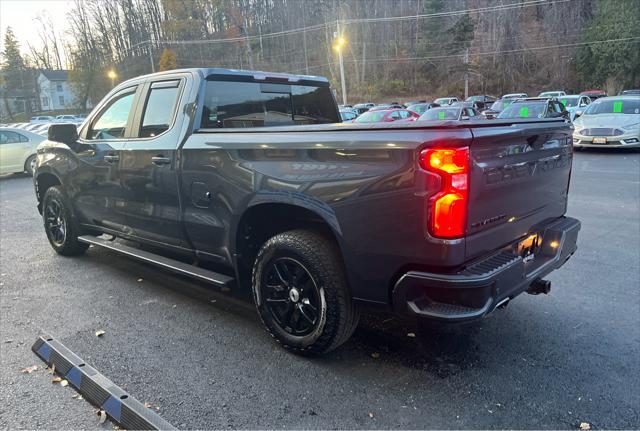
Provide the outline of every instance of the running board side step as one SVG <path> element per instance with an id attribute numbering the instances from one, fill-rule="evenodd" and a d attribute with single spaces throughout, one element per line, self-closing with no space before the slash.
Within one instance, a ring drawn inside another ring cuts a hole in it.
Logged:
<path id="1" fill-rule="evenodd" d="M 230 287 L 234 280 L 234 278 L 176 260 L 169 258 L 112 241 L 107 240 L 93 236 L 87 235 L 78 237 L 79 241 L 85 243 L 105 248 L 133 258 L 148 263 L 164 268 L 168 269 L 174 272 L 207 282 L 215 285 L 218 287 Z"/>

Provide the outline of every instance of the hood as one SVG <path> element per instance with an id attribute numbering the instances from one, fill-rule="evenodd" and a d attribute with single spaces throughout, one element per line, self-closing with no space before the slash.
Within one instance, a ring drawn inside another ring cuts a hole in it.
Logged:
<path id="1" fill-rule="evenodd" d="M 578 126 L 588 128 L 618 128 L 633 123 L 638 122 L 638 116 L 627 114 L 600 114 L 598 115 L 584 115 L 576 120 Z"/>

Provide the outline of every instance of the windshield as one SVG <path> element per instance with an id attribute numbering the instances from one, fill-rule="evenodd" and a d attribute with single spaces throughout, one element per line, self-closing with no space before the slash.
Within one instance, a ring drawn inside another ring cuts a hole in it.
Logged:
<path id="1" fill-rule="evenodd" d="M 501 111 L 511 104 L 513 100 L 505 99 L 503 100 L 498 100 L 496 101 L 492 104 L 490 109 L 496 111 Z"/>
<path id="2" fill-rule="evenodd" d="M 505 108 L 498 116 L 498 118 L 543 118 L 545 114 L 546 103 L 514 103 Z"/>
<path id="3" fill-rule="evenodd" d="M 419 114 L 422 114 L 428 110 L 429 104 L 414 104 L 416 105 L 411 105 L 411 110 Z"/>
<path id="4" fill-rule="evenodd" d="M 584 115 L 616 114 L 633 114 L 637 115 L 640 114 L 640 98 L 636 99 L 620 99 L 618 100 L 614 99 L 604 100 L 600 99 L 591 103 L 585 111 Z"/>
<path id="5" fill-rule="evenodd" d="M 574 107 L 578 106 L 580 98 L 581 97 L 575 96 L 577 97 L 561 97 L 560 101 L 565 107 L 566 108 Z"/>
<path id="6" fill-rule="evenodd" d="M 419 119 L 422 120 L 457 120 L 459 119 L 461 108 L 434 108 L 424 113 Z"/>
<path id="7" fill-rule="evenodd" d="M 355 122 L 362 123 L 378 122 L 382 121 L 383 117 L 384 117 L 385 113 L 384 111 L 368 111 L 359 116 L 358 118 L 354 120 Z"/>
<path id="8" fill-rule="evenodd" d="M 449 98 L 439 98 L 434 100 L 434 103 L 441 104 L 447 104 L 453 99 Z"/>

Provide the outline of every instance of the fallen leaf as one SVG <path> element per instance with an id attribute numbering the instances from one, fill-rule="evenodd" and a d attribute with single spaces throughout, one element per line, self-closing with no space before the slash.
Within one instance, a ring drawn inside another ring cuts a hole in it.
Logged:
<path id="1" fill-rule="evenodd" d="M 584 431 L 590 430 L 591 429 L 591 425 L 587 422 L 581 422 L 580 425 L 580 429 Z"/>
<path id="2" fill-rule="evenodd" d="M 11 343 L 14 341 L 12 339 L 8 339 L 3 342 L 7 343 Z"/>
<path id="3" fill-rule="evenodd" d="M 54 374 L 55 372 L 55 364 L 54 364 L 49 368 L 47 370 L 49 374 Z"/>
<path id="4" fill-rule="evenodd" d="M 107 418 L 106 412 L 103 410 L 98 410 L 96 413 L 99 418 L 99 423 L 101 424 L 105 422 Z"/>
<path id="5" fill-rule="evenodd" d="M 35 365 L 21 369 L 22 374 L 23 373 L 30 374 L 35 371 L 38 370 L 38 366 L 36 365 Z"/>
<path id="6" fill-rule="evenodd" d="M 218 300 L 214 299 L 210 301 L 212 303 L 216 303 L 217 301 Z"/>
<path id="7" fill-rule="evenodd" d="M 176 308 L 177 306 L 175 303 L 172 307 L 172 308 Z"/>
<path id="8" fill-rule="evenodd" d="M 143 282 L 143 280 L 144 279 L 140 278 L 136 281 L 141 282 Z"/>
<path id="9" fill-rule="evenodd" d="M 416 334 L 412 332 L 408 332 L 410 333 L 407 333 L 407 337 L 415 338 L 416 336 Z"/>
<path id="10" fill-rule="evenodd" d="M 371 357 L 375 359 L 378 359 L 380 357 L 380 353 L 378 352 L 373 352 L 372 354 L 371 352 Z"/>
<path id="11" fill-rule="evenodd" d="M 68 386 L 68 381 L 66 380 L 61 380 L 60 382 L 60 386 L 64 387 Z"/>
<path id="12" fill-rule="evenodd" d="M 144 407 L 146 408 L 150 408 L 152 405 L 148 402 L 144 402 Z"/>
<path id="13" fill-rule="evenodd" d="M 369 412 L 368 415 L 370 418 L 374 418 L 374 414 L 373 412 Z"/>
<path id="14" fill-rule="evenodd" d="M 60 383 L 63 379 L 60 377 L 56 377 L 58 376 L 54 377 L 53 377 L 51 381 L 52 381 L 53 384 L 58 383 Z"/>
<path id="15" fill-rule="evenodd" d="M 95 337 L 100 337 L 106 333 L 104 330 L 99 330 L 95 331 Z"/>

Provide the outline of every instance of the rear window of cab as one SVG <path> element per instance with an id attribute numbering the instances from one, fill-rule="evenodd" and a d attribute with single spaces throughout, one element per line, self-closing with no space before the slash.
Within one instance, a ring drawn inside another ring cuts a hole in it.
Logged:
<path id="1" fill-rule="evenodd" d="M 329 86 L 318 86 L 229 81 L 216 81 L 207 81 L 201 123 L 201 128 L 240 128 L 335 123 L 340 122 L 339 114 Z"/>

